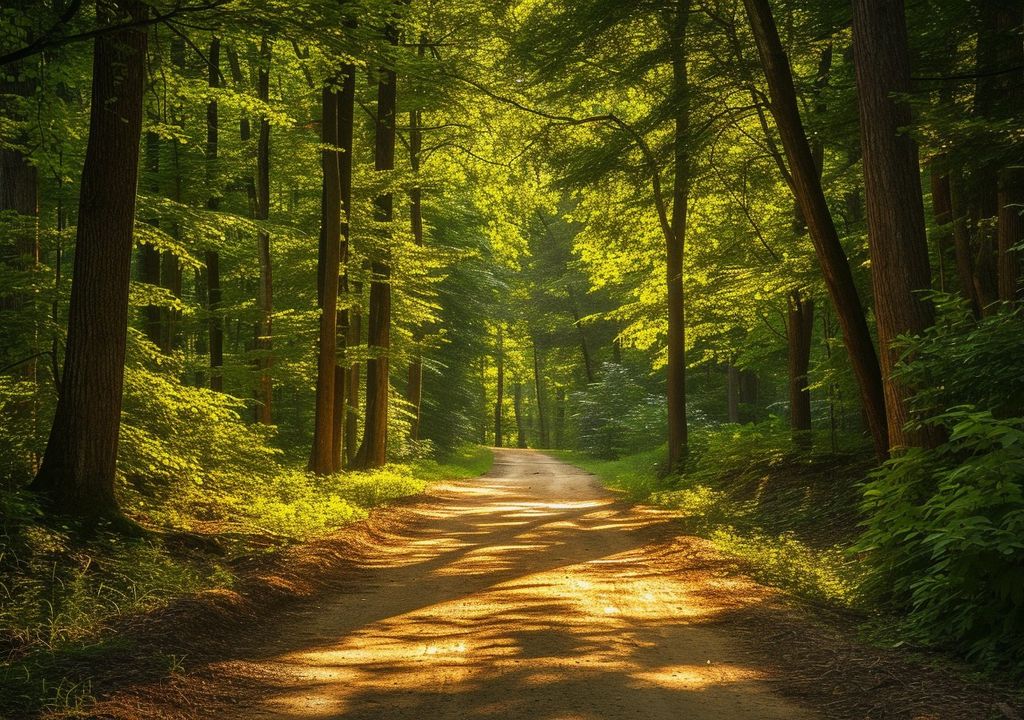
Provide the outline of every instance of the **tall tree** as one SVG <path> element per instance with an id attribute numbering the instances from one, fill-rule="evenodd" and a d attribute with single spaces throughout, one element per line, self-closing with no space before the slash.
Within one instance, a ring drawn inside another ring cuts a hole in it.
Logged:
<path id="1" fill-rule="evenodd" d="M 371 264 L 371 277 L 367 339 L 370 356 L 366 364 L 366 388 L 364 434 L 355 462 L 356 467 L 365 468 L 377 467 L 386 463 L 388 409 L 389 401 L 389 360 L 391 317 L 391 287 L 389 249 L 384 246 L 376 252 Z M 375 171 L 388 172 L 394 169 L 395 157 L 397 84 L 396 70 L 391 66 L 381 67 L 378 88 L 377 111 L 375 118 Z M 375 198 L 375 218 L 384 229 L 385 236 L 390 234 L 389 224 L 393 218 L 393 193 L 387 189 Z M 398 46 L 398 32 L 396 19 L 391 17 L 384 30 L 385 39 L 391 46 Z"/>
<path id="2" fill-rule="evenodd" d="M 258 421 L 264 424 L 272 424 L 273 381 L 271 376 L 272 360 L 272 335 L 273 289 L 270 232 L 262 226 L 257 233 L 257 246 L 259 270 L 260 274 L 257 295 L 257 305 L 258 319 L 255 330 L 255 346 L 257 353 L 258 386 L 256 415 Z M 270 190 L 270 123 L 266 113 L 261 113 L 257 146 L 257 159 L 255 183 L 255 218 L 260 221 L 269 220 Z M 261 40 L 257 78 L 257 97 L 264 103 L 269 103 L 269 74 L 271 58 L 271 47 L 269 39 L 265 36 Z"/>
<path id="3" fill-rule="evenodd" d="M 911 110 L 905 98 L 910 88 L 910 65 L 903 0 L 853 0 L 853 36 L 870 255 L 876 318 L 880 343 L 890 444 L 895 448 L 927 443 L 927 431 L 908 428 L 909 414 L 907 403 L 912 391 L 893 375 L 899 355 L 894 343 L 898 335 L 920 333 L 934 322 L 933 305 L 921 294 L 930 288 L 930 271 L 924 218 L 917 144 L 902 129 L 911 123 Z"/>
<path id="4" fill-rule="evenodd" d="M 316 474 L 325 475 L 334 472 L 334 412 L 343 412 L 343 407 L 335 408 L 336 357 L 338 336 L 337 322 L 338 291 L 342 217 L 341 183 L 338 144 L 340 93 L 336 90 L 337 78 L 332 78 L 322 89 L 321 152 L 323 180 L 319 286 L 320 316 L 313 444 L 309 468 Z"/>
<path id="5" fill-rule="evenodd" d="M 778 128 L 788 163 L 787 180 L 799 205 L 813 243 L 828 291 L 843 330 L 844 340 L 859 387 L 865 419 L 872 436 L 876 453 L 883 457 L 888 451 L 889 437 L 886 421 L 886 407 L 879 362 L 847 257 L 843 249 L 824 194 L 816 165 L 799 112 L 789 60 L 782 46 L 768 0 L 744 0 L 747 13 L 771 96 L 770 110 Z"/>
<path id="6" fill-rule="evenodd" d="M 208 341 L 210 376 L 210 389 L 223 392 L 223 365 L 224 337 L 220 264 L 220 255 L 217 249 L 207 249 L 205 253 L 208 324 Z M 217 164 L 219 141 L 219 108 L 217 96 L 212 94 L 207 104 L 206 174 L 209 195 L 206 207 L 213 212 L 219 208 L 220 192 L 217 186 L 218 179 Z M 220 87 L 221 74 L 220 67 L 221 40 L 215 36 L 211 40 L 208 57 L 208 84 L 212 91 Z"/>
<path id="7" fill-rule="evenodd" d="M 804 298 L 798 290 L 793 290 L 788 299 L 788 316 L 786 325 L 788 346 L 788 385 L 790 412 L 790 424 L 795 444 L 800 447 L 809 447 L 811 439 L 811 399 L 808 387 L 808 374 L 813 328 L 814 306 L 813 299 Z"/>
<path id="8" fill-rule="evenodd" d="M 144 66 L 148 33 L 137 25 L 147 17 L 147 5 L 133 0 L 102 0 L 97 7 L 106 21 L 126 24 L 125 28 L 99 36 L 94 40 L 92 94 L 89 137 L 82 177 L 65 359 L 60 395 L 44 458 L 32 488 L 46 495 L 56 511 L 90 517 L 119 515 L 114 488 L 126 346 L 128 299 L 143 102 Z"/>

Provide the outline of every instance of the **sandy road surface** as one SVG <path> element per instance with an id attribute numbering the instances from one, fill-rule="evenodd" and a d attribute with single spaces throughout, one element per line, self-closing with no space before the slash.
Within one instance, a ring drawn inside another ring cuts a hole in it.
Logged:
<path id="1" fill-rule="evenodd" d="M 237 718 L 313 719 L 522 719 L 577 720 L 631 718 L 684 720 L 802 719 L 816 716 L 772 693 L 758 668 L 747 665 L 719 615 L 759 601 L 761 590 L 695 557 L 704 554 L 671 534 L 668 517 L 620 504 L 582 471 L 534 451 L 498 450 L 492 472 L 477 480 L 440 489 L 443 501 L 415 507 L 399 531 L 371 551 L 359 564 L 366 577 L 348 592 L 330 596 L 266 630 L 268 651 L 259 657 L 218 663 L 209 668 L 213 681 L 246 679 L 257 690 L 234 713 Z"/>

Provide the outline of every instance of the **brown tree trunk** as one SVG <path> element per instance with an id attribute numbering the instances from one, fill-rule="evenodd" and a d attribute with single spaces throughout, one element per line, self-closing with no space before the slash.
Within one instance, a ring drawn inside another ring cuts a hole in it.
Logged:
<path id="1" fill-rule="evenodd" d="M 323 179 L 320 276 L 319 281 L 320 317 L 313 443 L 309 468 L 314 474 L 327 475 L 334 472 L 334 412 L 337 346 L 337 314 L 342 211 L 341 204 L 341 184 L 338 147 L 339 114 L 339 95 L 332 80 L 322 90 L 321 154 Z"/>
<path id="2" fill-rule="evenodd" d="M 687 454 L 688 438 L 686 395 L 686 339 L 685 322 L 684 265 L 690 172 L 690 160 L 688 146 L 690 117 L 686 46 L 687 29 L 691 0 L 679 0 L 676 5 L 670 32 L 674 99 L 677 104 L 673 138 L 674 173 L 670 233 L 666 240 L 667 259 L 666 264 L 668 334 L 667 341 L 668 472 L 672 473 L 679 470 Z"/>
<path id="3" fill-rule="evenodd" d="M 919 334 L 934 322 L 933 306 L 920 295 L 931 287 L 917 145 L 902 129 L 911 123 L 910 107 L 901 98 L 910 90 L 910 72 L 903 0 L 853 0 L 853 35 L 871 267 L 885 391 L 889 439 L 893 448 L 928 444 L 929 438 L 925 431 L 908 430 L 910 389 L 893 376 L 898 354 L 893 344 L 898 334 Z"/>
<path id="4" fill-rule="evenodd" d="M 739 402 L 739 370 L 729 362 L 726 369 L 727 405 L 727 421 L 730 423 L 740 423 Z"/>
<path id="5" fill-rule="evenodd" d="M 344 451 L 346 466 L 354 466 L 358 445 L 358 430 L 360 402 L 360 386 L 361 364 L 357 362 L 351 362 L 347 373 Z M 347 348 L 355 348 L 360 344 L 362 333 L 362 317 L 356 306 L 349 312 L 349 323 L 346 341 Z M 357 298 L 361 298 L 362 292 L 361 283 L 355 283 L 354 293 Z"/>
<path id="6" fill-rule="evenodd" d="M 788 357 L 788 390 L 790 410 L 790 424 L 795 445 L 807 449 L 811 444 L 811 400 L 808 388 L 808 375 L 813 327 L 814 301 L 810 299 L 803 299 L 799 291 L 794 289 L 788 300 L 789 305 L 787 325 Z"/>
<path id="7" fill-rule="evenodd" d="M 210 373 L 210 390 L 223 392 L 223 378 L 222 374 L 224 341 L 223 320 L 221 316 L 222 294 L 220 279 L 220 259 L 218 250 L 208 249 L 205 253 L 208 324 L 208 345 Z M 210 195 L 206 206 L 212 212 L 219 208 L 220 191 L 218 184 L 217 161 L 219 145 L 219 106 L 215 95 L 207 104 L 206 178 Z M 220 38 L 214 37 L 210 43 L 208 61 L 208 85 L 212 88 L 220 88 Z"/>
<path id="8" fill-rule="evenodd" d="M 386 463 L 388 409 L 389 399 L 389 359 L 391 316 L 390 260 L 386 248 L 371 263 L 371 277 L 367 342 L 370 355 L 366 365 L 366 396 L 363 440 L 356 457 L 356 466 L 362 468 L 378 467 Z M 394 169 L 395 155 L 397 83 L 395 69 L 381 68 L 375 124 L 375 171 L 386 172 Z M 386 191 L 375 199 L 375 219 L 383 225 L 393 220 L 393 194 Z M 390 44 L 398 45 L 397 27 L 392 19 L 385 28 L 385 36 Z"/>
<path id="9" fill-rule="evenodd" d="M 409 155 L 414 185 L 410 189 L 410 215 L 411 227 L 414 243 L 419 246 L 423 246 L 424 238 L 422 211 L 422 189 L 418 181 L 421 165 L 423 132 L 422 127 L 422 110 L 414 109 L 409 112 L 410 125 L 409 134 Z M 412 415 L 410 426 L 410 438 L 415 441 L 419 439 L 423 381 L 423 367 L 421 349 L 417 347 L 417 354 L 409 363 L 406 396 Z M 418 53 L 420 59 L 424 58 L 426 47 L 426 36 L 420 38 Z M 418 327 L 414 335 L 414 340 L 418 345 L 422 340 L 422 332 Z"/>
<path id="10" fill-rule="evenodd" d="M 550 447 L 550 438 L 548 432 L 548 428 L 545 404 L 545 396 L 542 372 L 541 372 L 539 352 L 535 338 L 533 341 L 533 364 L 535 389 L 538 413 L 539 435 L 539 441 L 540 447 L 545 448 Z"/>
<path id="11" fill-rule="evenodd" d="M 527 438 L 524 425 L 524 420 L 522 410 L 522 382 L 515 381 L 513 391 L 513 406 L 517 432 L 517 447 L 523 449 L 527 447 Z"/>
<path id="12" fill-rule="evenodd" d="M 255 348 L 257 353 L 257 363 L 258 381 L 256 419 L 263 424 L 272 424 L 272 410 L 273 388 L 271 373 L 272 363 L 272 334 L 273 292 L 270 233 L 262 227 L 257 234 L 258 260 L 260 275 L 257 297 L 258 320 L 256 330 Z M 270 153 L 270 120 L 264 116 L 260 118 L 257 146 L 257 165 L 255 183 L 255 219 L 265 221 L 269 219 L 270 189 L 269 171 Z M 257 76 L 258 97 L 265 103 L 269 101 L 269 67 L 271 59 L 270 41 L 264 36 L 261 42 L 260 55 L 260 65 Z"/>
<path id="13" fill-rule="evenodd" d="M 949 160 L 947 154 L 943 153 L 933 157 L 930 161 L 931 192 L 935 221 L 941 232 L 952 238 L 954 250 L 957 279 L 962 294 L 969 304 L 973 315 L 980 318 L 980 305 L 974 285 L 973 261 L 970 238 L 967 229 L 966 220 L 962 215 L 962 206 L 957 195 L 959 191 L 959 173 L 953 173 L 948 166 Z"/>
<path id="14" fill-rule="evenodd" d="M 504 358 L 503 335 L 502 330 L 499 326 L 497 337 L 497 363 L 496 400 L 494 408 L 494 445 L 499 448 L 503 446 L 503 432 L 502 423 L 503 417 L 504 383 Z"/>
<path id="15" fill-rule="evenodd" d="M 581 353 L 583 361 L 586 380 L 587 384 L 592 384 L 596 381 L 596 377 L 586 336 L 576 304 L 575 300 L 570 291 L 570 297 L 569 297 L 574 326 L 579 334 Z"/>
<path id="16" fill-rule="evenodd" d="M 355 89 L 355 65 L 350 63 L 343 68 L 343 78 L 338 107 L 338 130 L 340 194 L 342 215 L 341 220 L 341 245 L 339 255 L 341 271 L 338 283 L 338 294 L 349 302 L 348 272 L 351 208 L 352 204 L 353 144 Z M 358 395 L 358 373 L 355 379 L 356 388 L 351 387 L 352 370 L 343 361 L 335 365 L 335 392 L 332 437 L 334 467 L 337 472 L 343 467 L 347 446 L 346 432 L 351 398 Z M 338 311 L 336 326 L 340 355 L 345 355 L 349 346 L 351 327 L 350 311 L 346 308 Z M 358 343 L 358 332 L 357 328 L 354 345 Z M 355 427 L 351 444 L 355 443 Z M 356 420 L 353 409 L 352 421 Z"/>
<path id="17" fill-rule="evenodd" d="M 158 288 L 161 283 L 161 270 L 160 253 L 155 246 L 147 243 L 140 245 L 137 252 L 138 260 L 138 280 Z M 148 191 L 154 195 L 160 194 L 159 174 L 160 168 L 160 139 L 156 132 L 147 131 L 145 139 L 145 151 L 146 171 L 149 176 Z M 160 305 L 147 305 L 142 309 L 143 321 L 143 329 L 148 339 L 158 347 L 162 347 L 162 317 Z M 146 221 L 152 226 L 159 227 L 159 219 L 153 218 Z"/>
<path id="18" fill-rule="evenodd" d="M 566 400 L 564 388 L 558 387 L 556 390 L 556 405 L 555 418 L 554 437 L 555 447 L 560 449 L 564 447 L 565 409 Z"/>
<path id="19" fill-rule="evenodd" d="M 799 112 L 789 61 L 782 47 L 767 0 L 744 0 L 772 99 L 771 111 L 779 131 L 788 161 L 791 186 L 809 231 L 830 297 L 838 315 L 847 351 L 859 386 L 864 413 L 877 455 L 886 456 L 889 446 L 885 400 L 879 362 L 846 254 L 841 244 L 826 200 Z"/>
<path id="20" fill-rule="evenodd" d="M 997 237 L 999 298 L 1007 303 L 1021 298 L 1019 253 L 1012 248 L 1024 240 L 1024 168 L 1024 158 L 1018 146 L 1014 157 L 1005 162 L 999 173 L 998 184 L 998 233 Z M 1021 33 L 1024 26 L 1024 8 L 1020 4 L 1006 3 L 998 6 L 999 14 L 996 24 L 1000 39 L 999 65 L 1004 71 L 1003 117 L 1018 118 L 1024 113 L 1024 37 Z"/>
<path id="21" fill-rule="evenodd" d="M 144 29 L 129 28 L 96 37 L 94 42 L 93 75 L 89 138 L 82 175 L 75 256 L 62 387 L 45 456 L 32 488 L 46 495 L 55 511 L 87 517 L 119 516 L 114 490 L 122 395 L 128 312 L 128 301 L 141 127 L 147 34 Z M 100 12 L 115 22 L 143 19 L 147 7 L 135 1 L 99 4 Z"/>

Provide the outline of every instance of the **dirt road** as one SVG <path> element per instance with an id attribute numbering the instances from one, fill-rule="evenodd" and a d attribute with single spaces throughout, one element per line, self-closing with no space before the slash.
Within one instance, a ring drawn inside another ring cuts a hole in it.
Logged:
<path id="1" fill-rule="evenodd" d="M 586 473 L 534 451 L 498 450 L 492 472 L 482 479 L 439 489 L 444 502 L 415 506 L 394 533 L 369 549 L 359 564 L 365 576 L 351 591 L 327 598 L 265 631 L 272 649 L 262 657 L 213 664 L 211 681 L 234 685 L 243 677 L 258 690 L 237 709 L 237 718 L 314 719 L 527 719 L 574 720 L 636 718 L 672 720 L 806 718 L 817 716 L 771 692 L 758 667 L 749 666 L 719 616 L 762 600 L 766 591 L 715 566 L 693 538 L 675 539 L 666 516 L 619 503 Z"/>

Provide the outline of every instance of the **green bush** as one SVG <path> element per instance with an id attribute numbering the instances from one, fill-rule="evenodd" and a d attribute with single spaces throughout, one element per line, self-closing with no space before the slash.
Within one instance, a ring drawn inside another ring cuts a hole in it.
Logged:
<path id="1" fill-rule="evenodd" d="M 596 457 L 614 458 L 648 449 L 661 443 L 666 434 L 667 418 L 664 399 L 648 393 L 628 367 L 613 363 L 602 364 L 598 381 L 588 385 L 586 389 L 572 395 L 573 417 L 577 425 L 579 450 Z"/>
<path id="2" fill-rule="evenodd" d="M 907 614 L 906 629 L 917 641 L 965 648 L 970 655 L 989 664 L 1009 662 L 1024 670 L 1024 515 L 1024 418 L 996 419 L 990 412 L 959 408 L 935 419 L 949 428 L 949 440 L 934 450 L 911 449 L 872 473 L 864 489 L 865 532 L 854 550 L 864 553 L 871 569 L 866 590 Z"/>

